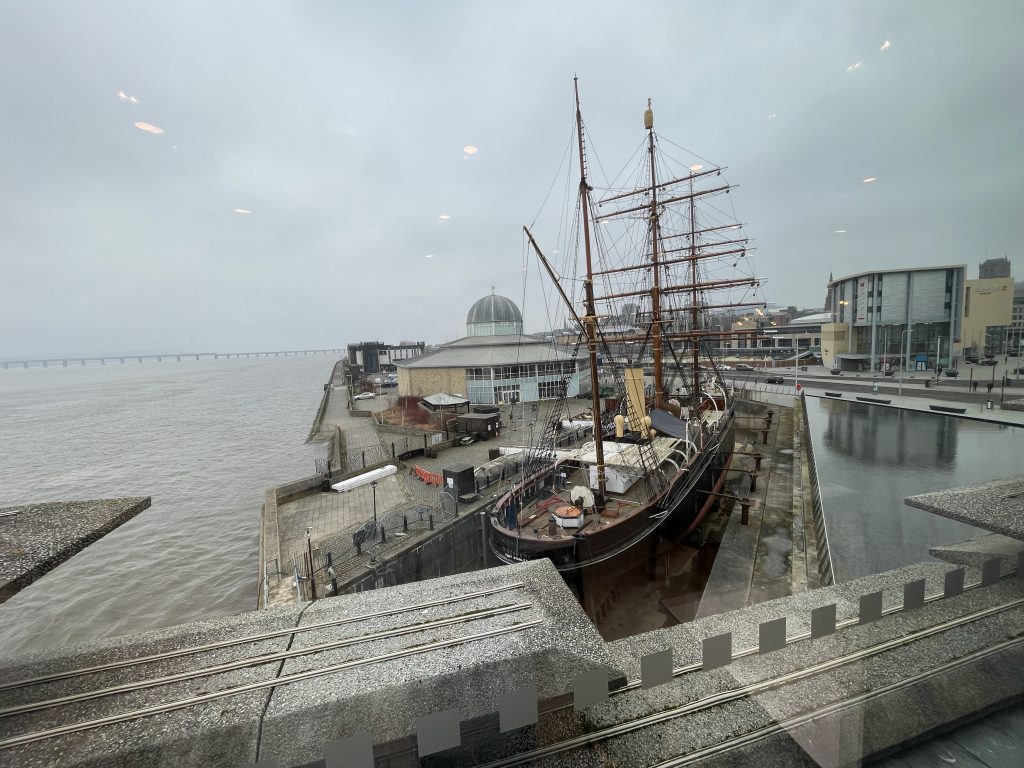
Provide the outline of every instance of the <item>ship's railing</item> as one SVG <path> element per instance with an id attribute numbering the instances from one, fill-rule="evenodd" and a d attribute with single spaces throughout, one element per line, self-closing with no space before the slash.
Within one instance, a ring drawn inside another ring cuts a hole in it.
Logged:
<path id="1" fill-rule="evenodd" d="M 799 436 L 806 447 L 804 454 L 807 458 L 812 497 L 811 500 L 817 550 L 819 580 L 823 586 L 835 583 L 827 531 L 824 507 L 820 491 L 820 486 L 814 456 L 813 444 L 807 418 L 806 401 L 806 393 L 800 392 L 800 405 L 803 416 L 802 421 L 802 428 Z"/>

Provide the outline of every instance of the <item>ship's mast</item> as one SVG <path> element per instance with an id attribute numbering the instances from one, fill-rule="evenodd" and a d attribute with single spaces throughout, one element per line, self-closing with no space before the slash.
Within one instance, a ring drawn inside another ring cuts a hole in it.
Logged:
<path id="1" fill-rule="evenodd" d="M 593 285 L 593 269 L 591 251 L 588 202 L 589 188 L 586 179 L 583 126 L 578 93 L 578 80 L 574 78 L 579 157 L 581 174 L 579 192 L 583 227 L 586 268 L 585 291 L 585 311 L 584 324 L 587 340 L 591 381 L 593 429 L 595 445 L 597 484 L 596 504 L 599 508 L 603 506 L 606 493 L 606 483 L 601 420 L 601 408 L 597 356 L 597 321 Z"/>
<path id="2" fill-rule="evenodd" d="M 659 236 L 655 155 L 653 127 L 653 114 L 650 98 L 644 116 L 644 124 L 648 134 L 648 146 L 650 165 L 650 205 L 649 228 L 652 246 L 652 270 L 653 276 L 651 292 L 652 310 L 652 346 L 654 381 L 654 405 L 659 408 L 664 406 L 664 398 L 662 368 L 662 335 L 660 300 L 660 277 L 658 244 Z"/>
<path id="3" fill-rule="evenodd" d="M 703 343 L 699 334 L 699 315 L 698 302 L 699 294 L 697 269 L 696 222 L 696 211 L 693 196 L 693 180 L 692 175 L 689 182 L 690 192 L 690 229 L 689 233 L 691 264 L 691 331 L 693 335 L 691 343 L 692 351 L 693 383 L 692 395 L 695 410 L 699 410 L 701 399 L 701 373 L 699 365 L 699 345 Z"/>

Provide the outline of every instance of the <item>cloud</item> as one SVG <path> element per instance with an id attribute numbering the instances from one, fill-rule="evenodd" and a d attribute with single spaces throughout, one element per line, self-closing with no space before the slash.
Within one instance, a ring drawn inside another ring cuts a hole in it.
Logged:
<path id="1" fill-rule="evenodd" d="M 873 12 L 809 2 L 778 8 L 702 4 L 633 6 L 578 4 L 414 4 L 314 5 L 185 2 L 144 9 L 124 0 L 86 8 L 67 3 L 59 15 L 28 3 L 3 5 L 1 66 L 20 75 L 0 80 L 0 140 L 9 150 L 0 184 L 0 354 L 180 347 L 204 337 L 212 348 L 317 347 L 365 338 L 445 340 L 461 335 L 467 307 L 491 287 L 523 304 L 528 330 L 540 330 L 565 316 L 545 306 L 536 263 L 525 257 L 521 226 L 533 222 L 549 189 L 553 191 L 536 227 L 543 246 L 553 251 L 566 194 L 571 202 L 575 181 L 556 174 L 572 134 L 572 76 L 579 75 L 594 182 L 615 175 L 643 139 L 642 111 L 652 97 L 658 132 L 701 156 L 690 163 L 727 165 L 737 215 L 757 244 L 757 271 L 768 279 L 767 298 L 784 304 L 818 305 L 829 271 L 980 261 L 985 253 L 1009 252 L 1024 236 L 1010 201 L 1024 199 L 1020 101 L 1006 97 L 1006 85 L 1024 76 L 1015 38 L 1024 11 L 1010 3 L 934 13 L 921 1 Z M 684 31 L 686 67 L 673 61 Z M 132 127 L 138 121 L 164 130 L 160 137 Z M 655 9 L 661 22 L 652 30 L 646 16 Z M 899 42 L 880 52 L 880 39 Z"/>

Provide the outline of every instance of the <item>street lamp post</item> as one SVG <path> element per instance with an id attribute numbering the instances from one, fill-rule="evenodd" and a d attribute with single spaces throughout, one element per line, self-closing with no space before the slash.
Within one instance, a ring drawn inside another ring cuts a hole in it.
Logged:
<path id="1" fill-rule="evenodd" d="M 372 481 L 371 484 L 373 496 L 373 512 L 374 528 L 375 534 L 377 529 L 377 514 L 376 495 L 377 481 Z"/>
<path id="2" fill-rule="evenodd" d="M 306 530 L 307 550 L 309 575 L 309 579 L 311 591 L 311 597 L 314 602 L 317 598 L 313 558 L 311 544 L 311 527 L 307 526 Z"/>
<path id="3" fill-rule="evenodd" d="M 901 333 L 900 342 L 901 356 L 899 386 L 899 396 L 902 396 L 902 387 L 903 373 L 909 354 L 910 335 L 912 332 L 912 328 L 906 328 Z M 905 335 L 907 338 L 907 345 L 906 352 L 904 352 L 903 341 Z"/>

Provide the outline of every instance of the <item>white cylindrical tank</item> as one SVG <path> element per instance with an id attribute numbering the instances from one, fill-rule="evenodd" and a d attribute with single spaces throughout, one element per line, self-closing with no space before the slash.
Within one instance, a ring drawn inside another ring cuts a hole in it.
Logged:
<path id="1" fill-rule="evenodd" d="M 397 474 L 397 467 L 393 465 L 387 465 L 339 482 L 331 486 L 335 491 L 342 492 L 350 491 L 354 489 L 393 475 Z"/>

